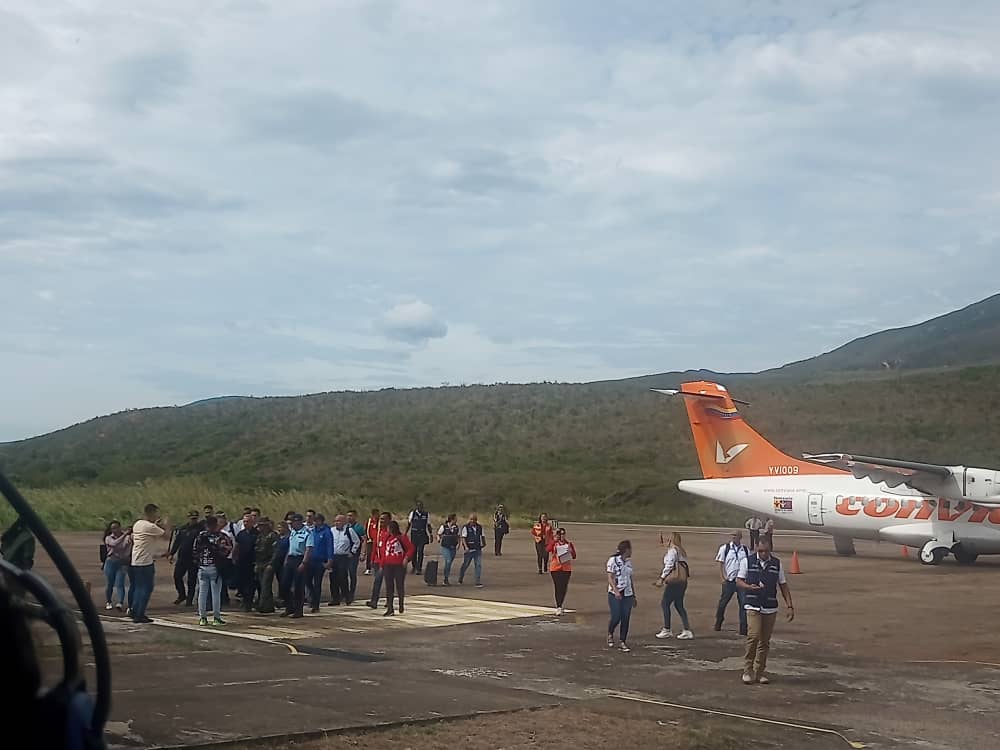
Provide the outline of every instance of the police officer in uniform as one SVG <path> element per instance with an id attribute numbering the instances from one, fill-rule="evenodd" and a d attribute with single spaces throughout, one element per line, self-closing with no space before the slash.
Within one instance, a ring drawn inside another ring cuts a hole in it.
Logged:
<path id="1" fill-rule="evenodd" d="M 787 619 L 790 623 L 794 618 L 794 609 L 790 592 L 780 560 L 771 554 L 770 541 L 765 537 L 760 537 L 756 553 L 741 561 L 737 579 L 737 587 L 745 593 L 745 608 L 747 613 L 748 631 L 746 644 L 745 665 L 742 681 L 748 685 L 756 683 L 765 685 L 770 682 L 765 673 L 771 638 L 778 612 L 778 590 L 780 590 L 788 611 Z"/>
<path id="2" fill-rule="evenodd" d="M 429 513 L 424 508 L 423 501 L 417 501 L 415 509 L 409 514 L 406 532 L 415 549 L 415 553 L 411 562 L 414 573 L 418 574 L 422 573 L 425 546 L 432 541 Z"/>

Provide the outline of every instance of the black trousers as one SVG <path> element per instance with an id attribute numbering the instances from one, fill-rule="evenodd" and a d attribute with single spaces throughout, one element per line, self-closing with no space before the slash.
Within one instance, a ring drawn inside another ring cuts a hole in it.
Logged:
<path id="1" fill-rule="evenodd" d="M 242 598 L 242 607 L 244 611 L 251 611 L 253 608 L 253 604 L 257 587 L 257 582 L 254 568 L 252 563 L 248 564 L 240 562 L 237 566 L 237 586 Z"/>
<path id="2" fill-rule="evenodd" d="M 760 530 L 749 529 L 750 541 L 750 547 L 751 551 L 755 551 L 759 540 L 760 534 Z"/>
<path id="3" fill-rule="evenodd" d="M 411 541 L 414 546 L 415 550 L 412 560 L 412 568 L 415 573 L 421 573 L 423 568 L 425 547 L 429 542 L 428 535 L 424 532 L 411 532 Z"/>
<path id="4" fill-rule="evenodd" d="M 173 578 L 174 584 L 179 598 L 184 599 L 189 607 L 193 602 L 197 584 L 198 565 L 193 560 L 181 559 L 177 559 L 174 567 Z"/>
<path id="5" fill-rule="evenodd" d="M 350 604 L 354 598 L 350 587 L 349 569 L 355 558 L 349 555 L 334 555 L 329 575 L 330 601 L 335 604 L 343 602 Z"/>
<path id="6" fill-rule="evenodd" d="M 391 611 L 394 609 L 394 596 L 398 596 L 398 611 L 404 612 L 405 581 L 406 575 L 406 564 L 399 565 L 388 565 L 382 566 L 382 572 L 386 582 L 387 604 L 387 609 Z"/>
<path id="7" fill-rule="evenodd" d="M 536 542 L 535 544 L 538 569 L 540 573 L 548 570 L 548 554 L 545 542 Z"/>
<path id="8" fill-rule="evenodd" d="M 306 573 L 306 584 L 308 597 L 311 609 L 317 609 L 319 608 L 324 586 L 323 585 L 327 571 L 325 567 L 326 560 L 321 562 L 311 562 L 307 568 Z"/>
<path id="9" fill-rule="evenodd" d="M 365 565 L 366 563 L 365 572 L 371 572 L 375 566 L 374 566 L 372 559 L 374 544 L 371 540 L 370 541 L 365 542 Z"/>
<path id="10" fill-rule="evenodd" d="M 303 556 L 294 556 L 288 555 L 286 559 L 282 575 L 282 587 L 285 592 L 285 610 L 288 615 L 296 614 L 301 615 L 303 611 L 305 588 L 305 573 L 299 573 L 298 568 L 303 560 Z"/>
<path id="11" fill-rule="evenodd" d="M 557 608 L 561 608 L 564 604 L 572 571 L 559 570 L 561 571 L 551 571 L 550 574 L 553 581 L 555 594 L 555 603 Z"/>
<path id="12" fill-rule="evenodd" d="M 369 604 L 374 608 L 377 608 L 382 588 L 384 572 L 384 566 L 373 564 L 372 567 L 373 581 L 372 594 L 369 600 Z"/>
<path id="13" fill-rule="evenodd" d="M 495 528 L 494 533 L 494 548 L 495 556 L 502 556 L 502 546 L 504 538 L 507 533 Z"/>
<path id="14" fill-rule="evenodd" d="M 356 554 L 351 556 L 351 558 L 348 569 L 350 601 L 353 601 L 356 597 L 358 574 L 358 570 L 360 562 L 360 551 Z"/>

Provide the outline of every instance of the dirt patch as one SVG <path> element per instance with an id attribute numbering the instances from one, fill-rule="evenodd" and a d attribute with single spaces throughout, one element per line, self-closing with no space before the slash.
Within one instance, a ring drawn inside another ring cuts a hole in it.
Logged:
<path id="1" fill-rule="evenodd" d="M 460 737 L 463 750 L 527 750 L 537 748 L 604 748 L 625 746 L 638 749 L 653 748 L 660 750 L 743 750 L 751 733 L 756 748 L 769 749 L 807 747 L 819 750 L 844 746 L 829 739 L 759 725 L 733 724 L 717 719 L 657 718 L 613 704 L 599 707 L 573 705 L 385 728 L 331 735 L 327 738 L 262 745 L 258 743 L 234 746 L 240 750 L 330 750 L 336 748 L 376 748 L 390 750 L 436 750 L 454 745 Z"/>

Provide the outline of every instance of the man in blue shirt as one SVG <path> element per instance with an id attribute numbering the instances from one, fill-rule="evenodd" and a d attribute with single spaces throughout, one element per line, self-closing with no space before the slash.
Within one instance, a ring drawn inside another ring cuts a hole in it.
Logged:
<path id="1" fill-rule="evenodd" d="M 303 611 L 305 588 L 305 567 L 303 563 L 310 532 L 304 527 L 304 520 L 301 514 L 295 513 L 290 518 L 291 528 L 288 539 L 288 549 L 282 574 L 283 587 L 287 594 L 285 611 L 281 616 L 297 619 L 303 617 Z"/>
<path id="2" fill-rule="evenodd" d="M 325 516 L 318 512 L 314 517 L 314 526 L 307 539 L 305 555 L 301 565 L 306 577 L 306 584 L 310 594 L 311 613 L 315 614 L 319 612 L 319 605 L 325 574 L 332 566 L 333 552 L 333 537 L 330 527 L 325 524 Z"/>

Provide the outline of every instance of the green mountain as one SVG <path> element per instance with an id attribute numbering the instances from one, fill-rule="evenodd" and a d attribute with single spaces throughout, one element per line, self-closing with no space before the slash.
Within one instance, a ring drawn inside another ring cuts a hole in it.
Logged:
<path id="1" fill-rule="evenodd" d="M 679 495 L 676 481 L 699 473 L 683 408 L 647 389 L 703 377 L 719 379 L 752 404 L 746 417 L 780 447 L 792 453 L 846 451 L 947 463 L 994 464 L 1000 425 L 993 417 L 1000 406 L 1000 366 L 960 368 L 965 363 L 996 360 L 1000 351 L 1000 297 L 993 298 L 921 325 L 865 337 L 817 358 L 764 373 L 720 376 L 702 371 L 599 383 L 474 386 L 320 394 L 299 397 L 212 399 L 181 407 L 134 410 L 96 419 L 41 437 L 0 446 L 0 465 L 24 486 L 41 488 L 72 484 L 134 486 L 138 482 L 189 477 L 233 489 L 298 489 L 380 497 L 403 506 L 420 493 L 451 509 L 485 508 L 501 499 L 522 515 L 543 507 L 564 517 L 603 519 L 634 517 L 691 521 L 730 519 L 717 508 Z M 881 377 L 827 379 L 836 373 L 878 373 Z M 911 372 L 916 367 L 949 368 L 932 372 Z M 899 363 L 896 370 L 880 367 L 886 359 Z"/>

